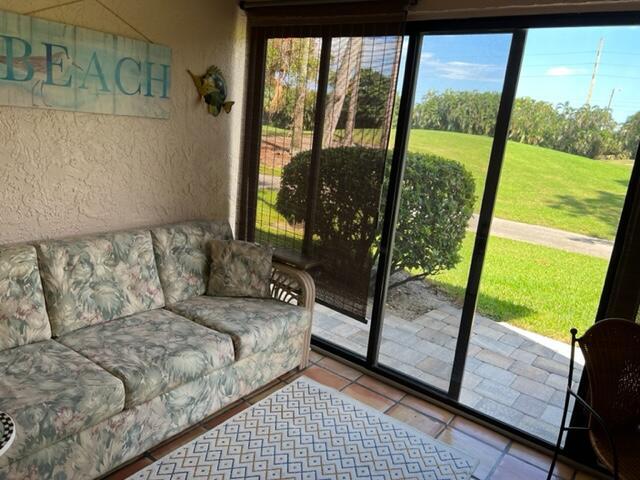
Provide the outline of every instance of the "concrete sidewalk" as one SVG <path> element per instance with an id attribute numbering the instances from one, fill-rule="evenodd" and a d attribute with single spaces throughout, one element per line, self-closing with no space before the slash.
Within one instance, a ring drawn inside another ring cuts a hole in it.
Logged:
<path id="1" fill-rule="evenodd" d="M 566 231 L 547 227 L 511 221 L 498 218 L 493 218 L 490 234 L 499 237 L 546 246 L 571 252 L 609 259 L 613 248 L 613 241 L 606 240 Z M 477 228 L 478 217 L 475 213 L 470 220 L 468 229 L 475 232 Z"/>

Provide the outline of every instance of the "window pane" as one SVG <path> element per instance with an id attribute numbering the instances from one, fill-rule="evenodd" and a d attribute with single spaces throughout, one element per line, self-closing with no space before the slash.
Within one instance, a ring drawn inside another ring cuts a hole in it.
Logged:
<path id="1" fill-rule="evenodd" d="M 539 29 L 529 31 L 494 215 L 481 283 L 477 312 L 464 376 L 462 402 L 552 443 L 557 437 L 568 373 L 570 328 L 577 327 L 581 335 L 594 321 L 631 172 L 632 158 L 639 141 L 640 130 L 633 132 L 628 121 L 640 108 L 640 95 L 636 87 L 640 72 L 640 58 L 630 46 L 640 44 L 640 30 L 622 27 Z M 459 279 L 447 272 L 442 279 L 449 283 L 457 284 Z M 579 379 L 583 361 L 578 351 L 576 383 Z"/>
<path id="2" fill-rule="evenodd" d="M 332 39 L 320 171 L 319 205 L 314 228 L 314 238 L 312 254 L 321 264 L 313 273 L 317 288 L 317 300 L 323 305 L 317 308 L 313 334 L 364 355 L 367 347 L 371 301 L 377 263 L 378 244 L 382 219 L 381 203 L 386 194 L 385 175 L 391 157 L 388 151 L 389 136 L 393 119 L 396 86 L 403 39 L 397 36 L 374 36 L 370 37 L 338 37 Z"/>
<path id="3" fill-rule="evenodd" d="M 283 169 L 290 163 L 293 156 L 311 149 L 314 127 L 314 121 L 321 42 L 320 38 L 276 38 L 268 40 L 265 73 L 265 89 L 263 99 L 263 119 L 259 166 L 259 182 L 256 224 L 256 241 L 300 254 L 304 230 L 304 204 L 283 207 L 278 205 Z M 298 173 L 306 177 L 307 169 Z"/>
<path id="4" fill-rule="evenodd" d="M 383 364 L 440 389 L 448 390 L 472 249 L 475 229 L 473 219 L 480 206 L 511 40 L 511 34 L 483 34 L 479 35 L 458 35 L 424 36 L 404 178 L 400 195 L 400 209 L 392 261 L 393 274 L 390 279 L 379 360 Z M 456 277 L 456 282 L 442 280 L 447 275 Z"/>

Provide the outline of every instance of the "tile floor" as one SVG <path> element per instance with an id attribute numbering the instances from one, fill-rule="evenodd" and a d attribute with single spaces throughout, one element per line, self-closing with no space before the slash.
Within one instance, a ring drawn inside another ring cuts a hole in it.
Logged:
<path id="1" fill-rule="evenodd" d="M 466 451 L 480 460 L 480 464 L 475 473 L 474 479 L 481 480 L 516 480 L 520 479 L 533 480 L 546 479 L 546 470 L 550 462 L 549 457 L 487 428 L 416 397 L 412 396 L 331 358 L 325 357 L 316 352 L 312 352 L 310 366 L 303 372 L 291 372 L 250 396 L 235 403 L 222 412 L 209 418 L 170 440 L 156 447 L 117 471 L 107 476 L 103 480 L 121 480 L 150 464 L 250 406 L 301 375 L 305 375 L 318 382 L 341 391 L 348 395 L 447 443 Z M 568 465 L 560 464 L 555 470 L 555 480 L 586 480 L 596 478 L 582 472 L 578 472 Z"/>
<path id="2" fill-rule="evenodd" d="M 564 402 L 569 366 L 570 346 L 566 344 L 476 314 L 470 343 L 460 399 L 461 403 L 530 433 L 550 442 L 556 442 Z M 389 314 L 385 316 L 380 353 L 381 363 L 442 390 L 448 389 L 461 315 L 461 309 L 445 301 L 434 298 L 432 302 L 440 302 L 438 307 L 411 321 Z M 312 334 L 365 356 L 370 326 L 316 303 Z M 579 350 L 576 355 L 575 388 L 580 377 L 584 360 Z"/>

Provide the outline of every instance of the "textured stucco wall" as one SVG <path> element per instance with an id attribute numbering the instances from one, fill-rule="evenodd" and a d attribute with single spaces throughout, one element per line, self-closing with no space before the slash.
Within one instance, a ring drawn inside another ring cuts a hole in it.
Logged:
<path id="1" fill-rule="evenodd" d="M 172 47 L 171 111 L 169 120 L 90 114 L 0 106 L 0 244 L 126 228 L 196 218 L 228 218 L 234 222 L 242 128 L 246 37 L 245 18 L 233 0 L 114 0 L 0 0 L 0 9 L 21 13 L 166 45 Z M 198 103 L 195 89 L 186 69 L 201 73 L 211 64 L 217 64 L 225 73 L 229 87 L 229 99 L 236 101 L 231 115 L 209 116 L 202 103 Z"/>

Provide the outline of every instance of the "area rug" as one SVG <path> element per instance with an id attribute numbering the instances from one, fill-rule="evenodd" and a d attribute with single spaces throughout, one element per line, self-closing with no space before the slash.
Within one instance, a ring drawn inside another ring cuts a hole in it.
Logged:
<path id="1" fill-rule="evenodd" d="M 131 476 L 130 480 L 273 479 L 408 479 L 465 480 L 470 478 L 478 463 L 472 457 L 334 390 L 304 378 L 300 378 L 169 455 Z"/>

